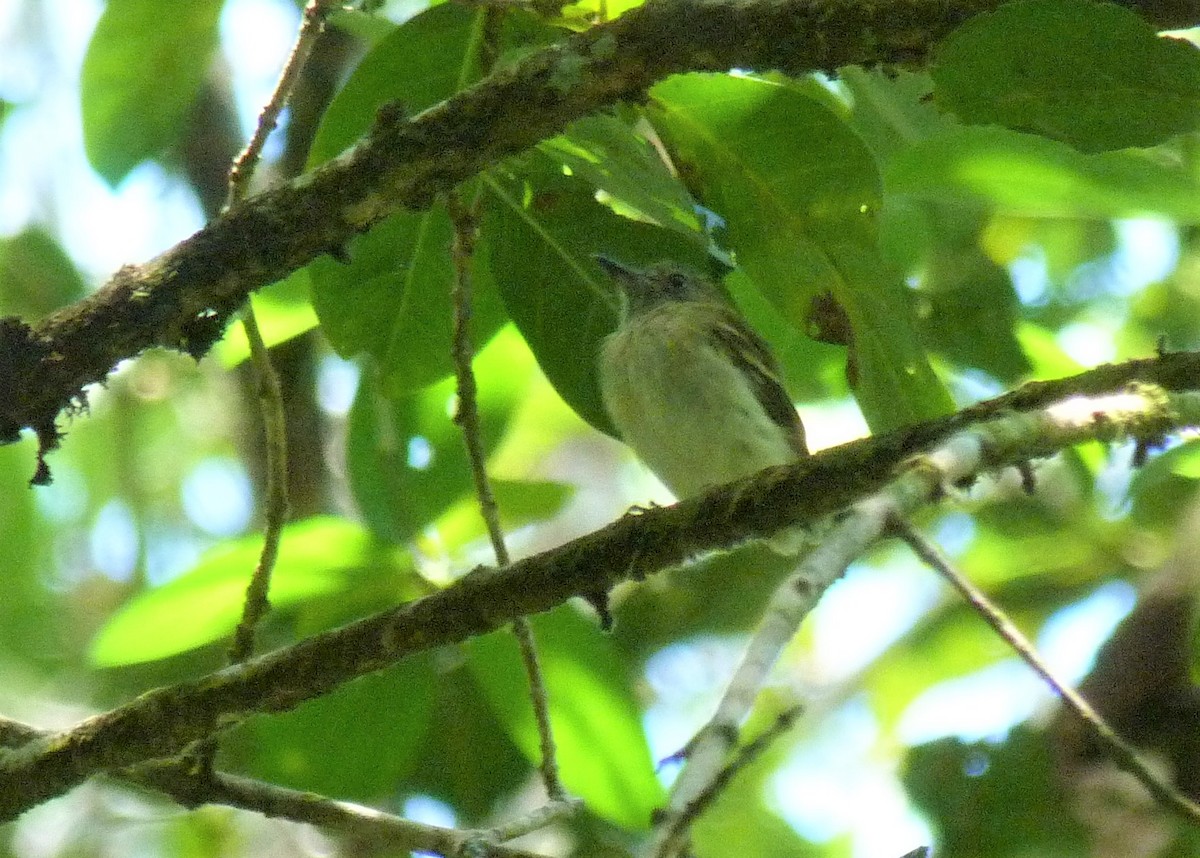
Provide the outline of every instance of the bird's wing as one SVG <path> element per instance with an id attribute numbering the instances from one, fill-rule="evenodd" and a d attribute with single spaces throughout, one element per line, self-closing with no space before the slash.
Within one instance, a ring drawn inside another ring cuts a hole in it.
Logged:
<path id="1" fill-rule="evenodd" d="M 794 405 L 781 380 L 778 365 L 768 346 L 732 309 L 721 307 L 720 320 L 713 323 L 713 339 L 726 354 L 734 365 L 745 375 L 756 398 L 770 418 L 788 433 L 789 440 L 800 457 L 808 454 L 803 427 Z"/>

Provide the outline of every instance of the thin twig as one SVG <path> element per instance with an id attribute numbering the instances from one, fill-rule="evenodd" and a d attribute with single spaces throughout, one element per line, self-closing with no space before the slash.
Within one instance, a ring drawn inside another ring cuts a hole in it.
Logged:
<path id="1" fill-rule="evenodd" d="M 184 767 L 173 761 L 155 761 L 119 773 L 122 779 L 159 791 L 190 807 L 198 803 L 222 805 L 260 813 L 265 816 L 314 825 L 351 835 L 358 841 L 366 841 L 403 852 L 412 850 L 452 858 L 463 854 L 469 843 L 480 858 L 543 858 L 530 852 L 479 839 L 477 833 L 421 823 L 373 808 L 221 772 L 213 772 L 200 781 Z"/>
<path id="2" fill-rule="evenodd" d="M 695 736 L 686 750 L 686 764 L 673 786 L 669 806 L 662 812 L 651 854 L 657 858 L 668 858 L 682 853 L 689 825 L 677 822 L 680 817 L 696 818 L 688 809 L 705 794 L 722 771 L 727 755 L 738 739 L 740 724 L 750 711 L 770 671 L 785 646 L 828 587 L 841 576 L 848 566 L 884 534 L 898 500 L 885 491 L 856 503 L 820 540 L 790 577 L 776 589 L 736 671 L 709 722 Z M 921 488 L 908 487 L 902 494 L 918 503 L 932 495 L 940 483 L 938 475 L 914 471 L 908 475 L 921 482 Z M 979 458 L 967 456 L 974 465 Z"/>
<path id="3" fill-rule="evenodd" d="M 689 802 L 677 816 L 673 817 L 668 826 L 668 837 L 674 841 L 680 840 L 688 828 L 707 810 L 733 779 L 739 773 L 760 757 L 775 740 L 791 728 L 802 712 L 800 706 L 792 706 L 779 713 L 774 722 L 756 738 L 742 747 L 734 757 L 714 776 L 705 789 Z"/>
<path id="4" fill-rule="evenodd" d="M 115 780 L 161 793 L 190 809 L 202 804 L 217 804 L 260 813 L 264 816 L 325 827 L 402 851 L 414 850 L 446 856 L 460 856 L 468 845 L 485 858 L 542 858 L 526 851 L 497 845 L 542 827 L 572 810 L 579 800 L 551 803 L 507 825 L 492 829 L 461 830 L 420 823 L 369 807 L 291 789 L 250 778 L 213 770 L 199 777 L 187 762 L 172 758 L 146 762 L 111 772 Z M 11 719 L 0 719 L 0 747 L 13 747 L 30 740 L 50 736 L 51 732 Z"/>
<path id="5" fill-rule="evenodd" d="M 568 818 L 576 813 L 582 806 L 582 799 L 570 797 L 551 801 L 522 816 L 492 828 L 477 832 L 481 838 L 490 842 L 502 843 L 541 829 L 558 820 Z"/>
<path id="6" fill-rule="evenodd" d="M 304 9 L 301 25 L 296 41 L 282 70 L 272 95 L 261 112 L 251 139 L 234 161 L 230 172 L 228 192 L 224 209 L 230 209 L 244 198 L 268 137 L 276 127 L 283 109 L 325 25 L 326 19 L 335 4 L 331 0 L 309 0 Z"/>
<path id="7" fill-rule="evenodd" d="M 288 509 L 286 419 L 280 378 L 274 368 L 257 322 L 251 299 L 247 299 L 242 312 L 242 319 L 256 376 L 266 444 L 266 495 L 264 507 L 264 544 L 247 592 L 242 614 L 229 655 L 232 664 L 252 656 L 257 625 L 269 610 L 268 596 L 271 576 L 278 556 L 279 544 Z M 235 159 L 230 171 L 225 210 L 232 208 L 245 197 L 267 139 L 273 130 L 325 24 L 326 18 L 332 8 L 331 0 L 309 0 L 304 9 L 300 30 L 271 96 L 261 112 L 251 139 Z"/>
<path id="8" fill-rule="evenodd" d="M 452 350 L 457 380 L 458 401 L 454 420 L 462 429 L 481 512 L 499 568 L 511 563 L 486 467 L 486 459 L 478 415 L 476 382 L 472 367 L 473 348 L 470 336 L 471 296 L 470 269 L 477 229 L 476 216 L 455 193 L 448 197 L 448 206 L 454 229 L 452 252 L 455 275 L 453 290 L 454 322 Z M 551 799 L 559 800 L 566 796 L 558 774 L 556 751 L 550 719 L 548 697 L 532 630 L 527 620 L 522 617 L 514 620 L 512 627 L 530 685 L 530 695 L 539 737 L 541 760 L 539 768 L 545 788 Z"/>
<path id="9" fill-rule="evenodd" d="M 282 531 L 288 512 L 286 419 L 280 378 L 272 363 L 253 308 L 253 299 L 248 297 L 242 309 L 241 316 L 257 381 L 257 393 L 264 431 L 266 451 L 266 496 L 264 500 L 263 547 L 246 592 L 242 612 L 228 656 L 231 664 L 243 662 L 254 654 L 257 625 L 270 610 L 269 595 L 271 577 L 277 560 Z M 223 213 L 245 198 L 266 141 L 276 126 L 280 115 L 323 27 L 331 5 L 329 0 L 309 0 L 305 8 L 299 33 L 270 98 L 262 110 L 251 138 L 232 163 Z M 197 772 L 211 774 L 216 748 L 215 740 L 203 740 L 186 753 Z"/>
<path id="10" fill-rule="evenodd" d="M 892 523 L 893 532 L 910 546 L 916 555 L 944 578 L 1042 680 L 1056 692 L 1067 706 L 1090 728 L 1116 765 L 1133 775 L 1160 804 L 1193 824 L 1200 823 L 1200 806 L 1181 794 L 1171 785 L 1160 780 L 1139 756 L 1135 748 L 1120 737 L 1095 709 L 1074 689 L 1057 678 L 1038 654 L 1032 644 L 995 604 L 961 573 L 939 547 L 925 537 L 905 517 L 897 516 Z"/>
<path id="11" fill-rule="evenodd" d="M 258 563 L 248 586 L 241 619 L 235 631 L 229 655 L 231 664 L 243 661 L 253 654 L 257 625 L 270 609 L 268 597 L 271 576 L 277 560 L 282 531 L 288 510 L 287 475 L 287 446 L 286 423 L 280 379 L 273 366 L 251 305 L 252 299 L 248 299 L 241 315 L 257 377 L 257 391 L 260 403 L 266 444 L 266 494 L 264 506 L 264 540 Z"/>

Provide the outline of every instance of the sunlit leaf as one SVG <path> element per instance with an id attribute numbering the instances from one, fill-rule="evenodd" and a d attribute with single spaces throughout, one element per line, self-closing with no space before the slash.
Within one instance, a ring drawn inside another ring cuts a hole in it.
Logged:
<path id="1" fill-rule="evenodd" d="M 270 347 L 294 338 L 314 328 L 318 321 L 309 298 L 309 275 L 307 269 L 299 269 L 283 280 L 253 294 L 253 301 L 256 319 L 265 344 Z M 249 357 L 249 348 L 243 325 L 234 322 L 227 330 L 222 339 L 218 341 L 212 352 L 225 367 L 236 365 Z"/>
<path id="2" fill-rule="evenodd" d="M 1200 442 L 1194 439 L 1150 458 L 1148 462 L 1134 473 L 1129 489 L 1129 498 L 1132 504 L 1132 514 L 1138 521 L 1151 526 L 1172 526 L 1193 502 L 1200 485 Z"/>
<path id="3" fill-rule="evenodd" d="M 1034 376 L 1041 378 L 1061 378 L 1073 375 L 1083 370 L 1082 366 L 1065 352 L 1054 336 L 1053 332 L 1037 325 L 1028 322 L 1018 325 L 1017 334 L 1023 350 L 1032 363 Z"/>
<path id="4" fill-rule="evenodd" d="M 1183 447 L 1171 467 L 1172 472 L 1182 477 L 1190 479 L 1200 479 L 1200 444 L 1193 442 Z"/>
<path id="5" fill-rule="evenodd" d="M 650 114 L 670 145 L 675 164 L 704 203 L 725 220 L 725 235 L 742 269 L 797 328 L 808 329 L 815 299 L 831 294 L 849 321 L 858 382 L 855 392 L 870 425 L 877 432 L 947 412 L 953 405 L 915 336 L 909 294 L 898 276 L 887 270 L 879 250 L 875 221 L 882 193 L 874 160 L 864 144 L 835 112 L 796 89 L 752 78 L 726 75 L 687 75 L 668 79 L 652 88 Z"/>
<path id="6" fill-rule="evenodd" d="M 508 531 L 549 518 L 558 513 L 574 493 L 574 487 L 564 483 L 548 481 L 524 481 L 492 479 L 490 484 L 503 530 Z M 472 496 L 463 499 L 437 521 L 436 530 L 438 542 L 448 551 L 459 549 L 472 540 L 487 536 L 477 497 Z"/>
<path id="7" fill-rule="evenodd" d="M 412 538 L 442 515 L 452 504 L 473 491 L 473 482 L 461 429 L 452 422 L 457 382 L 449 377 L 419 392 L 390 398 L 382 394 L 368 378 L 363 379 L 350 414 L 346 447 L 348 477 L 361 514 L 374 532 L 389 541 L 400 543 Z M 477 356 L 474 365 L 478 388 L 478 404 L 484 447 L 492 450 L 515 406 L 521 401 L 535 368 L 532 357 L 511 328 L 496 336 Z"/>
<path id="8" fill-rule="evenodd" d="M 694 201 L 680 181 L 675 177 L 650 143 L 637 135 L 629 126 L 612 116 L 596 115 L 576 121 L 561 135 L 539 144 L 539 149 L 568 168 L 571 172 L 611 197 L 631 212 L 660 226 L 680 231 L 691 240 L 699 240 L 700 224 Z"/>
<path id="9" fill-rule="evenodd" d="M 1009 213 L 1046 218 L 1120 218 L 1161 213 L 1188 223 L 1200 223 L 1200 183 L 1188 169 L 1169 165 L 1136 152 L 1118 152 L 1084 155 L 1064 144 L 1041 137 L 993 127 L 973 127 L 950 130 L 923 141 L 896 156 L 886 176 L 888 191 L 927 200 L 981 200 Z"/>
<path id="10" fill-rule="evenodd" d="M 110 618 L 93 640 L 88 656 L 95 665 L 107 667 L 156 660 L 213 642 L 231 633 L 240 618 L 247 586 L 261 552 L 262 536 L 256 535 L 217 546 L 206 553 L 190 571 L 167 584 L 138 594 Z M 360 526 L 342 519 L 320 516 L 286 526 L 268 598 L 276 610 L 339 589 L 349 573 L 375 556 L 370 534 Z"/>

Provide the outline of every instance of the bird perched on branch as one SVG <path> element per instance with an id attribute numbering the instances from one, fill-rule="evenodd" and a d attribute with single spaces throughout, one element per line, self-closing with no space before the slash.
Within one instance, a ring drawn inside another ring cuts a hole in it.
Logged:
<path id="1" fill-rule="evenodd" d="M 603 343 L 598 366 L 604 407 L 626 443 L 677 497 L 689 497 L 711 486 L 738 479 L 770 466 L 786 464 L 808 455 L 802 423 L 780 378 L 779 365 L 767 345 L 723 297 L 714 284 L 693 273 L 664 262 L 640 271 L 601 256 L 596 260 L 620 289 L 622 307 L 620 325 Z"/>

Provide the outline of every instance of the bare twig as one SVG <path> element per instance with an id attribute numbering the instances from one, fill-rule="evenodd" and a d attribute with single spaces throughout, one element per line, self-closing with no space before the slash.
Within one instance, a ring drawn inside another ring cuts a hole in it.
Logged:
<path id="1" fill-rule="evenodd" d="M 448 202 L 454 233 L 452 252 L 455 274 L 453 291 L 454 325 L 452 348 L 458 387 L 458 401 L 454 420 L 462 429 L 480 508 L 499 568 L 511 563 L 486 467 L 486 459 L 478 415 L 476 382 L 472 367 L 473 348 L 470 336 L 471 296 L 470 269 L 477 229 L 476 217 L 455 193 L 450 195 Z M 530 687 L 530 696 L 538 732 L 541 757 L 539 767 L 544 785 L 552 801 L 562 799 L 565 793 L 559 778 L 556 752 L 549 712 L 549 702 L 531 625 L 524 617 L 517 617 L 512 625 Z"/>
<path id="2" fill-rule="evenodd" d="M 379 810 L 217 771 L 198 774 L 188 763 L 175 759 L 147 762 L 114 772 L 114 777 L 123 783 L 154 790 L 191 809 L 201 804 L 220 804 L 295 822 L 317 825 L 398 850 L 414 850 L 446 856 L 460 856 L 470 847 L 470 854 L 491 858 L 541 858 L 525 851 L 497 845 L 535 830 L 572 812 L 579 801 L 552 802 L 505 826 L 487 830 L 453 829 L 419 823 Z M 50 733 L 22 722 L 0 718 L 0 747 L 12 747 Z"/>
<path id="3" fill-rule="evenodd" d="M 257 387 L 266 439 L 266 496 L 264 506 L 264 524 L 263 545 L 258 563 L 248 586 L 241 619 L 235 631 L 233 644 L 229 655 L 231 663 L 241 662 L 253 654 L 256 628 L 269 609 L 268 596 L 271 576 L 277 560 L 282 531 L 288 511 L 287 478 L 287 448 L 286 423 L 280 379 L 272 364 L 251 304 L 252 299 L 248 299 L 241 315 L 258 381 Z"/>
<path id="4" fill-rule="evenodd" d="M 325 25 L 326 20 L 334 5 L 333 0 L 309 0 L 304 8 L 302 20 L 295 44 L 285 63 L 271 96 L 261 112 L 251 139 L 243 150 L 235 159 L 230 172 L 228 192 L 224 208 L 229 209 L 244 199 L 267 139 L 277 125 L 279 117 Z"/>
<path id="5" fill-rule="evenodd" d="M 668 807 L 662 812 L 652 854 L 658 858 L 679 855 L 686 841 L 688 824 L 697 814 L 690 809 L 709 792 L 714 781 L 719 778 L 726 757 L 736 743 L 742 721 L 749 712 L 780 652 L 827 588 L 843 574 L 844 570 L 885 532 L 895 501 L 882 494 L 857 503 L 822 539 L 791 576 L 775 592 L 752 639 L 712 718 L 693 739 L 686 751 L 686 763 L 674 785 Z M 937 489 L 933 486 L 920 486 L 920 494 L 928 498 Z"/>
<path id="6" fill-rule="evenodd" d="M 491 842 L 505 842 L 535 831 L 541 830 L 553 822 L 573 816 L 582 806 L 582 800 L 576 797 L 552 800 L 524 815 L 496 827 L 478 832 L 478 837 Z"/>
<path id="7" fill-rule="evenodd" d="M 1056 692 L 1068 708 L 1081 718 L 1117 765 L 1134 776 L 1147 790 L 1159 804 L 1193 824 L 1200 823 L 1200 806 L 1185 797 L 1170 784 L 1162 781 L 1138 755 L 1136 749 L 1119 736 L 1095 709 L 1074 689 L 1057 678 L 1037 653 L 1033 645 L 995 604 L 957 569 L 949 558 L 906 519 L 898 516 L 892 523 L 892 531 L 908 545 L 918 557 L 944 578 L 1036 674 Z"/>
<path id="8" fill-rule="evenodd" d="M 416 850 L 454 858 L 463 854 L 469 843 L 471 855 L 483 858 L 542 858 L 528 851 L 504 846 L 480 836 L 480 831 L 454 829 L 419 823 L 372 808 L 215 771 L 199 785 L 204 803 L 215 803 L 257 812 L 267 816 L 316 825 L 400 851 Z M 134 782 L 168 794 L 188 805 L 192 778 L 187 771 L 169 762 L 146 764 L 124 773 Z"/>
<path id="9" fill-rule="evenodd" d="M 286 418 L 280 378 L 273 365 L 253 308 L 253 298 L 248 296 L 240 313 L 257 381 L 257 394 L 265 437 L 266 457 L 266 495 L 264 503 L 263 547 L 246 592 L 242 613 L 228 654 L 231 665 L 253 656 L 257 626 L 270 610 L 269 596 L 270 584 L 288 511 Z M 299 33 L 270 98 L 262 111 L 250 140 L 234 160 L 229 173 L 228 189 L 223 212 L 238 204 L 246 195 L 266 141 L 271 133 L 324 25 L 330 6 L 329 0 L 309 0 L 305 8 Z M 190 764 L 197 773 L 211 773 L 216 747 L 215 742 L 207 740 L 199 743 L 189 751 Z"/>
<path id="10" fill-rule="evenodd" d="M 799 706 L 792 706 L 780 713 L 772 724 L 752 741 L 740 748 L 734 757 L 713 777 L 704 790 L 693 799 L 670 821 L 667 836 L 673 842 L 681 840 L 689 827 L 707 810 L 735 776 L 760 757 L 775 740 L 790 729 L 803 711 Z"/>
<path id="11" fill-rule="evenodd" d="M 264 507 L 264 545 L 247 591 L 242 617 L 236 629 L 230 653 L 231 664 L 252 656 L 257 625 L 269 610 L 268 596 L 271 576 L 278 556 L 279 544 L 288 509 L 286 420 L 280 379 L 273 366 L 253 309 L 252 299 L 248 298 L 242 312 L 242 320 L 258 382 L 258 392 L 266 441 L 266 495 Z M 261 112 L 251 139 L 231 166 L 225 209 L 232 208 L 245 197 L 267 139 L 274 128 L 332 9 L 331 0 L 309 0 L 304 9 L 300 30 L 271 96 Z"/>

